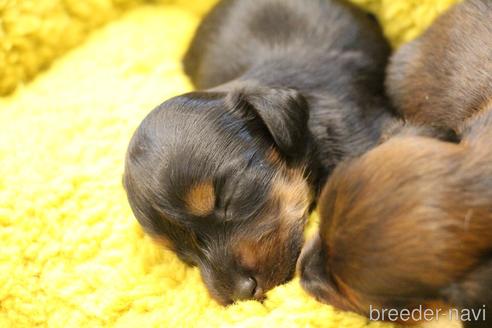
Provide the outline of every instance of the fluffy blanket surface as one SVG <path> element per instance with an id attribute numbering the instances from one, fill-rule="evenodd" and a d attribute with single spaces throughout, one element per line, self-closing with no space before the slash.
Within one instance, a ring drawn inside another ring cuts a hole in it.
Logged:
<path id="1" fill-rule="evenodd" d="M 196 269 L 186 267 L 171 253 L 153 242 L 143 234 L 129 208 L 121 183 L 124 155 L 131 134 L 146 114 L 165 99 L 192 89 L 182 70 L 181 58 L 202 15 L 215 1 L 205 0 L 181 1 L 95 0 L 0 0 L 0 95 L 0 150 L 0 327 L 26 327 L 37 326 L 60 327 L 283 327 L 389 327 L 384 323 L 371 322 L 355 314 L 338 312 L 328 305 L 319 304 L 303 292 L 296 280 L 270 291 L 264 304 L 248 300 L 223 309 L 210 299 Z M 383 24 L 385 32 L 395 46 L 415 37 L 455 0 L 353 0 L 358 4 L 375 13 Z"/>

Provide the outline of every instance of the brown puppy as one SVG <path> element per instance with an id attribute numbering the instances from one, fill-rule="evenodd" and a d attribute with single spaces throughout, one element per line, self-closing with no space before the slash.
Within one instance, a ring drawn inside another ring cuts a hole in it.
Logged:
<path id="1" fill-rule="evenodd" d="M 325 188 L 319 201 L 321 222 L 319 233 L 304 249 L 299 264 L 303 286 L 317 298 L 341 309 L 368 315 L 370 307 L 377 309 L 414 309 L 420 305 L 429 306 L 442 302 L 458 307 L 480 309 L 483 303 L 492 306 L 492 167 L 492 149 L 485 147 L 492 133 L 484 134 L 474 127 L 473 132 L 482 136 L 475 139 L 471 133 L 459 145 L 410 134 L 418 130 L 395 136 L 359 159 L 337 169 Z M 492 130 L 492 107 L 484 118 L 484 131 Z"/>
<path id="2" fill-rule="evenodd" d="M 299 261 L 301 282 L 305 289 L 319 299 L 344 310 L 354 311 L 372 317 L 371 309 L 396 309 L 400 321 L 409 322 L 402 314 L 420 307 L 431 309 L 453 307 L 460 309 L 467 327 L 492 327 L 492 146 L 492 69 L 492 3 L 487 0 L 471 0 L 459 5 L 439 19 L 420 39 L 405 47 L 395 57 L 388 82 L 395 102 L 409 119 L 426 124 L 455 129 L 462 139 L 459 144 L 435 139 L 428 127 L 404 127 L 386 142 L 359 158 L 342 164 L 334 171 L 319 200 L 321 222 L 319 232 L 304 248 Z M 474 310 L 477 317 L 467 317 L 468 310 Z"/>

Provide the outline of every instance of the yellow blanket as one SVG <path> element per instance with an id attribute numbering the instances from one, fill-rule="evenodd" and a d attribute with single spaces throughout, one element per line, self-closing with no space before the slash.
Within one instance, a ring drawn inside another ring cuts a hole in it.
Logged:
<path id="1" fill-rule="evenodd" d="M 137 0 L 0 0 L 0 95 L 0 137 L 0 327 L 48 326 L 53 327 L 230 327 L 388 327 L 381 323 L 371 323 L 355 314 L 339 312 L 308 297 L 300 288 L 297 280 L 272 290 L 263 304 L 249 300 L 223 309 L 210 299 L 196 269 L 187 268 L 170 252 L 161 248 L 144 236 L 131 213 L 121 183 L 124 154 L 131 134 L 149 110 L 167 98 L 189 90 L 191 86 L 183 74 L 180 59 L 201 16 L 214 1 L 154 1 L 147 3 Z M 383 24 L 385 32 L 395 46 L 415 37 L 441 12 L 457 0 L 353 0 L 376 14 Z"/>

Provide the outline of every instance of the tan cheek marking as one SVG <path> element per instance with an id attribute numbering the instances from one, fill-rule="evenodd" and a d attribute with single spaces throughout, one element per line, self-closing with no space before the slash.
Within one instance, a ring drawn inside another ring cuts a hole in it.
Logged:
<path id="1" fill-rule="evenodd" d="M 252 242 L 242 241 L 244 242 L 240 242 L 237 248 L 237 253 L 239 256 L 240 262 L 242 266 L 249 269 L 253 269 L 257 268 L 258 258 L 258 250 L 255 250 L 255 246 Z"/>
<path id="2" fill-rule="evenodd" d="M 196 185 L 187 193 L 185 200 L 187 208 L 191 214 L 199 216 L 203 216 L 211 213 L 214 208 L 215 202 L 215 195 L 214 188 L 211 182 L 203 182 Z"/>
<path id="3" fill-rule="evenodd" d="M 260 271 L 265 268 L 265 267 L 277 262 L 282 258 L 282 248 L 278 245 L 283 245 L 286 240 L 282 238 L 285 234 L 281 232 L 278 231 L 264 236 L 259 240 L 246 239 L 238 240 L 234 247 L 234 252 L 239 259 L 242 266 L 253 271 Z"/>
<path id="4" fill-rule="evenodd" d="M 294 223 L 292 220 L 296 221 L 304 216 L 308 209 L 310 202 L 310 191 L 307 182 L 300 172 L 292 172 L 287 176 L 282 176 L 280 175 L 276 177 L 272 185 L 272 193 L 271 197 L 280 204 L 281 212 L 279 215 L 287 220 L 287 223 Z"/>

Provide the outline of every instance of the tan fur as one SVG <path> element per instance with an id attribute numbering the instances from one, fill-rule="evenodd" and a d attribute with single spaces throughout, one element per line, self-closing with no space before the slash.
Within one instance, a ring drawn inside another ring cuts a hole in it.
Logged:
<path id="1" fill-rule="evenodd" d="M 274 165 L 276 165 L 282 161 L 280 153 L 276 149 L 272 147 L 267 154 L 266 159 L 269 162 Z"/>
<path id="2" fill-rule="evenodd" d="M 273 180 L 272 189 L 272 199 L 276 200 L 281 206 L 279 216 L 285 218 L 287 224 L 290 224 L 290 220 L 297 220 L 305 215 L 307 211 L 311 201 L 310 189 L 305 178 L 303 177 L 302 170 L 297 169 L 289 171 L 287 176 L 281 175 L 280 174 Z"/>
<path id="3" fill-rule="evenodd" d="M 492 89 L 491 91 L 491 96 L 484 101 L 478 108 L 478 112 L 484 112 L 492 108 Z"/>
<path id="4" fill-rule="evenodd" d="M 193 186 L 187 194 L 185 200 L 187 208 L 191 214 L 198 216 L 204 216 L 210 213 L 214 209 L 215 199 L 215 195 L 214 188 L 212 182 L 208 181 Z"/>
<path id="5" fill-rule="evenodd" d="M 281 245 L 287 245 L 294 231 L 302 232 L 306 223 L 310 204 L 312 200 L 306 179 L 303 175 L 303 169 L 288 169 L 281 165 L 276 176 L 273 178 L 270 199 L 260 218 L 258 218 L 257 235 L 256 239 L 238 237 L 234 247 L 234 251 L 238 258 L 241 266 L 249 270 L 265 291 L 272 288 L 277 276 L 283 275 L 282 271 L 284 268 L 280 267 L 266 275 L 254 274 L 262 271 L 261 268 L 275 263 L 284 263 L 289 255 Z"/>

